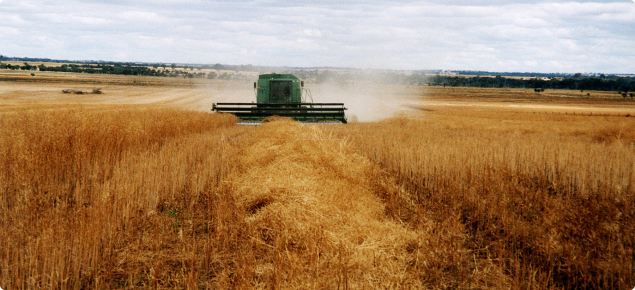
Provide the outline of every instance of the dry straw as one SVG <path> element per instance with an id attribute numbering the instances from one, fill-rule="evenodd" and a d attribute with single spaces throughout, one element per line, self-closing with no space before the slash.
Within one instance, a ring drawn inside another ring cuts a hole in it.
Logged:
<path id="1" fill-rule="evenodd" d="M 383 288 L 610 288 L 619 289 L 633 287 L 635 208 L 633 200 L 635 124 L 629 118 L 565 116 L 545 116 L 483 112 L 471 110 L 436 111 L 423 120 L 394 119 L 386 122 L 340 126 L 309 126 L 278 118 L 255 128 L 236 126 L 233 116 L 161 109 L 124 109 L 115 107 L 102 110 L 23 110 L 0 118 L 0 284 L 7 289 L 38 288 L 223 288 L 248 289 L 259 288 L 310 289 Z"/>

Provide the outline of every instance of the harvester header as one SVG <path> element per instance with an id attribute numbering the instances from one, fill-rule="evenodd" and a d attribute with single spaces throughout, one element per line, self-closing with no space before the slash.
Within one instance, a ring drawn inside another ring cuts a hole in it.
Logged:
<path id="1" fill-rule="evenodd" d="M 271 116 L 275 116 L 288 117 L 303 122 L 327 122 L 348 123 L 344 112 L 346 109 L 343 103 L 313 103 L 312 97 L 310 91 L 304 88 L 304 82 L 299 79 L 295 76 L 290 74 L 273 74 L 263 74 L 259 76 L 258 81 L 254 83 L 254 89 L 256 92 L 256 103 L 214 103 L 212 111 L 218 112 L 230 113 L 235 115 L 244 121 L 251 122 L 257 122 Z"/>

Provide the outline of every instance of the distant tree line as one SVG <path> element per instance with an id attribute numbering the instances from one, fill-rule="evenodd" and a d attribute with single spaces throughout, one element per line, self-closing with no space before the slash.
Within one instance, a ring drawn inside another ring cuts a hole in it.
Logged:
<path id="1" fill-rule="evenodd" d="M 635 77 L 621 77 L 617 76 L 603 77 L 585 77 L 579 76 L 575 77 L 555 78 L 531 78 L 527 79 L 503 77 L 499 75 L 495 77 L 468 77 L 436 75 L 428 78 L 428 85 L 433 86 L 468 87 L 514 88 L 564 89 L 579 90 L 616 91 L 629 92 L 635 92 Z"/>
<path id="2" fill-rule="evenodd" d="M 526 72 L 496 72 L 482 71 L 460 70 L 457 71 L 452 71 L 452 73 L 463 76 L 490 76 L 494 77 L 498 75 L 502 75 L 510 77 L 546 77 L 550 78 L 557 77 L 571 77 L 575 75 L 570 73 L 548 73 Z M 575 74 L 577 75 L 582 75 L 579 73 Z"/>
<path id="3" fill-rule="evenodd" d="M 220 72 L 220 69 L 225 69 L 221 66 L 217 66 L 218 72 L 208 72 L 210 73 L 201 72 L 199 67 L 195 72 L 194 66 L 183 65 L 185 66 L 178 66 L 175 64 L 168 65 L 164 64 L 155 64 L 151 66 L 141 65 L 137 65 L 126 63 L 118 63 L 108 64 L 104 63 L 94 64 L 64 64 L 60 66 L 32 65 L 26 62 L 22 65 L 16 65 L 0 63 L 0 69 L 39 71 L 66 72 L 100 74 L 128 75 L 143 76 L 173 77 L 219 79 L 227 80 L 238 79 L 248 79 L 248 77 L 237 73 Z"/>

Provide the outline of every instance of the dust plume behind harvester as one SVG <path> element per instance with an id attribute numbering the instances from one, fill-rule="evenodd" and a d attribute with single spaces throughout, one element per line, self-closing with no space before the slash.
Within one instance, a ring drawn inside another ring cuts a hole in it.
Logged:
<path id="1" fill-rule="evenodd" d="M 274 73 L 260 75 L 258 81 L 254 83 L 254 89 L 256 92 L 256 103 L 214 103 L 212 111 L 233 114 L 242 120 L 244 124 L 256 124 L 268 117 L 274 116 L 287 117 L 305 123 L 347 123 L 347 119 L 344 111 L 346 110 L 343 103 L 313 103 L 312 97 L 310 91 L 304 88 L 304 82 L 293 75 L 289 74 L 279 74 Z"/>

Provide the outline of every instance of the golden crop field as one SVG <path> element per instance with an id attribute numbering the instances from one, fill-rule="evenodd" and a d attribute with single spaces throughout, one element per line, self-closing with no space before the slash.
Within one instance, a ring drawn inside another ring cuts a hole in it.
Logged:
<path id="1" fill-rule="evenodd" d="M 315 101 L 344 101 L 349 109 L 349 118 L 360 120 L 346 125 L 305 125 L 276 117 L 259 126 L 238 126 L 235 116 L 209 113 L 213 101 L 251 102 L 254 97 L 250 82 L 54 73 L 30 74 L 0 70 L 0 288 L 5 289 L 101 289 L 105 288 L 268 289 L 631 289 L 635 284 L 635 103 L 607 92 L 548 91 L 538 94 L 530 90 L 416 87 L 365 84 L 343 87 L 311 84 Z M 88 91 L 101 87 L 103 94 L 62 94 L 63 89 Z"/>

